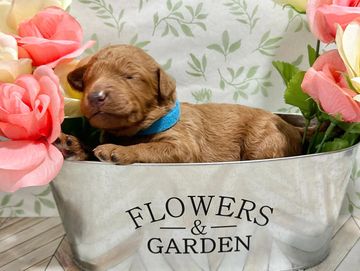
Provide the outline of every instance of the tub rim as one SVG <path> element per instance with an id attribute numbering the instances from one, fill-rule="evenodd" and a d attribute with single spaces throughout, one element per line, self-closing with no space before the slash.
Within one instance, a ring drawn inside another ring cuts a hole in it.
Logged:
<path id="1" fill-rule="evenodd" d="M 349 151 L 356 151 L 356 148 L 360 146 L 360 141 L 358 143 L 352 146 L 339 150 L 327 152 L 318 153 L 301 155 L 284 157 L 278 158 L 273 158 L 253 160 L 236 161 L 218 162 L 201 162 L 197 163 L 191 162 L 193 163 L 136 163 L 128 165 L 118 165 L 106 162 L 94 161 L 73 161 L 65 160 L 63 164 L 82 164 L 97 165 L 105 166 L 128 167 L 158 167 L 171 166 L 171 167 L 175 166 L 179 167 L 196 166 L 206 166 L 227 165 L 231 165 L 250 164 L 254 163 L 275 162 L 287 160 L 297 160 L 317 157 L 330 156 L 334 154 L 345 153 Z"/>

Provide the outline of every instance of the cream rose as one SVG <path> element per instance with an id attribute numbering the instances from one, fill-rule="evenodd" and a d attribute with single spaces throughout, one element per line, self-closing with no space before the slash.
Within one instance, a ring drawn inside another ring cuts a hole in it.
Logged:
<path id="1" fill-rule="evenodd" d="M 0 32 L 0 82 L 4 82 L 9 83 L 13 82 L 19 75 L 26 74 L 30 74 L 32 71 L 32 63 L 31 59 L 26 58 L 18 59 L 17 43 L 14 37 L 5 34 Z"/>
<path id="2" fill-rule="evenodd" d="M 336 42 L 339 53 L 346 67 L 349 76 L 354 87 L 359 94 L 360 92 L 360 21 L 354 21 L 349 24 L 344 31 L 339 25 L 337 29 Z"/>

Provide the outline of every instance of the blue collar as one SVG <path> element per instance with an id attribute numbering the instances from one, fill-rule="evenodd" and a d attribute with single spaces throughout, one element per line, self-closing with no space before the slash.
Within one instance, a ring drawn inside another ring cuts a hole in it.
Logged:
<path id="1" fill-rule="evenodd" d="M 153 123 L 152 125 L 136 134 L 142 136 L 151 135 L 166 131 L 172 127 L 179 121 L 181 112 L 180 108 L 180 104 L 178 100 L 176 100 L 175 106 L 164 116 Z"/>

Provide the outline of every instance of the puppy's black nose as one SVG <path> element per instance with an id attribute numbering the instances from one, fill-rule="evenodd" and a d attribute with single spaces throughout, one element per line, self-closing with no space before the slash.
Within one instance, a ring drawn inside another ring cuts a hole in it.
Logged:
<path id="1" fill-rule="evenodd" d="M 98 105 L 102 104 L 105 100 L 107 96 L 107 94 L 103 91 L 94 91 L 88 94 L 88 100 L 90 104 L 94 105 Z"/>

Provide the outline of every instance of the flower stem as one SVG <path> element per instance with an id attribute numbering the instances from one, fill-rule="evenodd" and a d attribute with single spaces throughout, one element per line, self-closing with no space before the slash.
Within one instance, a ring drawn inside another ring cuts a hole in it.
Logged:
<path id="1" fill-rule="evenodd" d="M 325 142 L 328 138 L 334 129 L 336 125 L 335 123 L 331 122 L 325 133 L 325 134 L 320 144 L 319 146 L 318 144 L 317 148 L 316 153 L 319 153 L 321 150 Z"/>
<path id="2" fill-rule="evenodd" d="M 304 146 L 306 139 L 306 137 L 309 125 L 310 125 L 310 119 L 305 119 L 305 123 L 304 132 L 302 140 L 302 145 Z"/>
<path id="3" fill-rule="evenodd" d="M 316 59 L 319 57 L 320 53 L 320 40 L 317 40 L 316 51 Z"/>

